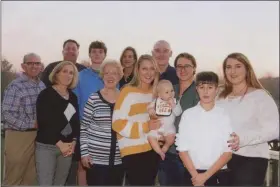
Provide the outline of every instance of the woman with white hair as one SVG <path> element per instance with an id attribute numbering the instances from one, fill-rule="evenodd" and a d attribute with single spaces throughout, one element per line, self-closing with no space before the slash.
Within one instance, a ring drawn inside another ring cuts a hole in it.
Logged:
<path id="1" fill-rule="evenodd" d="M 90 186 L 96 185 L 101 186 L 121 186 L 124 176 L 124 172 L 118 144 L 116 134 L 112 129 L 112 115 L 115 103 L 119 95 L 119 90 L 116 88 L 123 75 L 121 64 L 114 60 L 109 60 L 102 63 L 100 70 L 100 74 L 104 82 L 104 88 L 90 95 L 90 96 L 84 108 L 83 118 L 81 122 L 80 138 L 81 150 L 81 157 L 83 166 L 87 168 L 87 184 Z"/>

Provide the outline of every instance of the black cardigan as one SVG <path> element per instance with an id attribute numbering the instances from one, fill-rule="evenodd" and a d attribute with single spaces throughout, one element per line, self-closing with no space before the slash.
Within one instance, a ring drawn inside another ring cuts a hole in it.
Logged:
<path id="1" fill-rule="evenodd" d="M 67 142 L 72 142 L 74 138 L 79 139 L 80 127 L 77 96 L 69 89 L 69 99 L 67 100 L 58 94 L 56 90 L 52 87 L 48 87 L 42 91 L 38 96 L 36 106 L 37 114 L 38 130 L 37 134 L 36 141 L 41 143 L 55 145 L 58 141 Z M 65 114 L 67 107 L 72 109 L 70 113 L 68 111 L 68 115 L 70 115 L 69 123 L 72 129 L 72 133 L 66 135 L 62 135 L 61 132 L 66 126 L 68 124 L 68 120 Z"/>

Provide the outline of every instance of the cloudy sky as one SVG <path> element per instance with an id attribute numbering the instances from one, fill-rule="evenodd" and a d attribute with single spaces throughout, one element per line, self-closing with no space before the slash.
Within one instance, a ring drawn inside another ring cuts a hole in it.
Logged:
<path id="1" fill-rule="evenodd" d="M 150 53 L 153 45 L 157 40 L 164 39 L 170 42 L 173 52 L 170 64 L 172 65 L 176 55 L 182 52 L 188 52 L 194 55 L 198 62 L 198 71 L 207 70 L 219 71 L 224 58 L 231 52 L 242 52 L 250 59 L 259 77 L 270 71 L 274 76 L 279 76 L 279 1 L 269 2 L 237 2 L 182 2 L 165 1 L 159 2 L 131 2 L 127 1 L 111 2 L 107 1 L 103 2 L 86 1 L 82 2 L 74 1 L 49 2 L 43 1 L 15 2 L 2 1 L 2 33 L 2 55 L 14 64 L 19 71 L 23 55 L 29 52 L 35 52 L 39 54 L 45 64 L 62 59 L 61 53 L 63 41 L 70 38 L 77 40 L 81 44 L 79 60 L 88 60 L 88 45 L 95 40 L 101 40 L 105 42 L 108 48 L 108 58 L 114 58 L 118 59 L 123 48 L 130 45 L 136 48 L 139 55 L 145 53 Z"/>

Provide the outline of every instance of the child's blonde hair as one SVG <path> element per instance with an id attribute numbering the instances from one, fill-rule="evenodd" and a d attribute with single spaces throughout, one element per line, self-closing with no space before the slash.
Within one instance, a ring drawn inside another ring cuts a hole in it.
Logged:
<path id="1" fill-rule="evenodd" d="M 159 93 L 162 88 L 164 88 L 164 85 L 168 84 L 172 87 L 173 87 L 172 83 L 168 80 L 167 80 L 163 79 L 165 80 L 160 80 L 156 86 L 156 89 L 154 91 L 154 95 L 153 93 L 154 97 L 155 98 L 159 97 Z"/>

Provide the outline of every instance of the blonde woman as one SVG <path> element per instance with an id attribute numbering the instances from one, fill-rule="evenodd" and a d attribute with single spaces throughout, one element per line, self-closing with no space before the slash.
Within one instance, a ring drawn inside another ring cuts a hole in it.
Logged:
<path id="1" fill-rule="evenodd" d="M 113 116 L 113 130 L 117 132 L 117 137 L 121 155 L 129 185 L 154 185 L 159 157 L 152 149 L 147 139 L 147 134 L 149 131 L 148 125 L 149 121 L 149 115 L 147 111 L 147 106 L 153 100 L 152 94 L 159 77 L 159 71 L 155 61 L 150 55 L 142 55 L 136 63 L 134 71 L 134 76 L 131 82 L 122 89 L 115 105 Z"/>
<path id="2" fill-rule="evenodd" d="M 270 95 L 262 86 L 258 80 L 252 67 L 247 57 L 240 53 L 232 53 L 226 57 L 223 63 L 223 70 L 225 82 L 224 88 L 219 96 L 221 105 L 227 109 L 231 120 L 234 133 L 232 135 L 232 139 L 229 140 L 230 146 L 234 152 L 232 159 L 228 164 L 228 167 L 231 171 L 230 177 L 231 185 L 236 186 L 259 186 L 263 185 L 268 164 L 269 152 L 268 142 L 279 138 L 279 116 L 277 107 L 274 101 Z"/>
<path id="3" fill-rule="evenodd" d="M 122 68 L 119 62 L 112 60 L 108 60 L 103 62 L 100 68 L 100 74 L 104 84 L 104 88 L 91 94 L 85 106 L 81 123 L 81 134 L 80 138 L 81 150 L 81 158 L 83 166 L 87 169 L 86 174 L 87 184 L 90 186 L 121 186 L 123 181 L 124 173 L 119 148 L 116 137 L 116 133 L 112 129 L 112 112 L 119 94 L 119 90 L 117 88 L 119 81 L 123 75 Z"/>
<path id="4" fill-rule="evenodd" d="M 78 110 L 78 104 L 76 95 L 71 91 L 76 85 L 78 76 L 78 72 L 73 62 L 63 61 L 56 66 L 50 74 L 49 78 L 53 86 L 47 88 L 39 94 L 36 105 L 37 111 L 38 132 L 36 139 L 36 149 L 35 154 L 36 162 L 37 178 L 40 185 L 64 185 L 70 169 L 72 157 L 75 147 L 77 138 L 79 134 L 79 127 L 80 129 Z"/>

